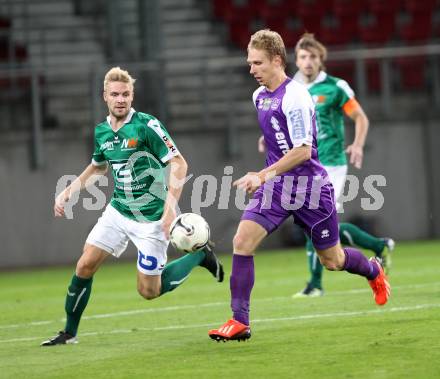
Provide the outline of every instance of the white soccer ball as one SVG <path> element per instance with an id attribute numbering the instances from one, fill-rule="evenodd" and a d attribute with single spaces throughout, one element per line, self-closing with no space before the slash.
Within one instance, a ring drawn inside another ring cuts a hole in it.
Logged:
<path id="1" fill-rule="evenodd" d="M 183 213 L 176 218 L 172 223 L 170 227 L 170 243 L 178 250 L 188 253 L 200 250 L 208 244 L 210 236 L 210 227 L 203 217 L 194 213 Z"/>

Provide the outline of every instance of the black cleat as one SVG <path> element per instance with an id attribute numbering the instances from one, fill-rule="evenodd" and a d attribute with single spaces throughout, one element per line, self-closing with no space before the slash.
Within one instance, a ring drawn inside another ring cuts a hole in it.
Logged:
<path id="1" fill-rule="evenodd" d="M 205 268 L 215 277 L 218 282 L 222 282 L 224 278 L 224 272 L 223 267 L 216 255 L 214 253 L 212 249 L 212 243 L 208 243 L 208 244 L 203 250 L 205 254 L 205 258 L 204 259 L 200 264 L 200 266 Z"/>
<path id="2" fill-rule="evenodd" d="M 244 342 L 251 338 L 251 332 L 252 331 L 248 330 L 243 332 L 239 335 L 237 335 L 231 338 L 228 338 L 221 335 L 214 335 L 216 334 L 210 335 L 210 338 L 217 342 L 224 342 L 224 343 L 228 341 L 236 341 L 240 342 L 242 341 Z"/>
<path id="3" fill-rule="evenodd" d="M 57 335 L 50 339 L 42 342 L 40 346 L 51 346 L 67 344 L 74 344 L 78 343 L 76 337 L 71 335 L 64 331 L 60 331 Z"/>

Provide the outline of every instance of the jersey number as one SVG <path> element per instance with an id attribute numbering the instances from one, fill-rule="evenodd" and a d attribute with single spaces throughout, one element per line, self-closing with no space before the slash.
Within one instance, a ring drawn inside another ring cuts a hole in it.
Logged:
<path id="1" fill-rule="evenodd" d="M 143 252 L 138 251 L 138 263 L 140 267 L 146 270 L 154 270 L 157 268 L 158 264 L 157 258 L 153 256 L 149 256 L 142 253 Z"/>
<path id="2" fill-rule="evenodd" d="M 128 163 L 112 163 L 112 167 L 114 171 L 116 179 L 120 182 L 125 184 L 130 183 L 133 181 L 132 175 L 130 169 L 126 167 Z"/>

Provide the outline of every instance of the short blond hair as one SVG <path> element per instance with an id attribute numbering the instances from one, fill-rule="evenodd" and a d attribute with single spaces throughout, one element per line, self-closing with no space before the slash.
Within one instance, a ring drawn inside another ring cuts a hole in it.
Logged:
<path id="1" fill-rule="evenodd" d="M 325 46 L 320 42 L 316 39 L 313 33 L 304 33 L 301 37 L 297 43 L 295 47 L 295 57 L 297 57 L 298 52 L 300 49 L 310 51 L 311 48 L 317 50 L 321 60 L 321 69 L 325 69 L 324 63 L 327 58 L 327 50 Z"/>
<path id="2" fill-rule="evenodd" d="M 130 88 L 134 89 L 134 84 L 136 80 L 127 72 L 129 71 L 124 70 L 119 67 L 112 67 L 106 74 L 104 80 L 104 91 L 106 91 L 107 87 L 110 82 L 120 82 L 127 83 L 132 87 Z"/>
<path id="3" fill-rule="evenodd" d="M 262 50 L 266 51 L 268 55 L 271 60 L 277 55 L 281 57 L 282 64 L 285 69 L 287 65 L 287 55 L 285 46 L 282 37 L 276 32 L 269 29 L 264 29 L 258 31 L 252 35 L 247 49 L 253 48 L 258 50 Z"/>

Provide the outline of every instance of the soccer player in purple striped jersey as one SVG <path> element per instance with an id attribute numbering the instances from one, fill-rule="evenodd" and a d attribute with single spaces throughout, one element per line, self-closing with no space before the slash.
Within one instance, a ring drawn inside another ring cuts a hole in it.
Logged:
<path id="1" fill-rule="evenodd" d="M 217 329 L 210 330 L 208 334 L 213 340 L 220 341 L 249 339 L 251 335 L 249 315 L 250 309 L 250 297 L 254 282 L 254 255 L 256 249 L 265 237 L 281 225 L 289 216 L 293 216 L 294 222 L 300 226 L 311 239 L 322 263 L 328 269 L 334 271 L 345 271 L 365 277 L 371 286 L 375 300 L 378 305 L 383 305 L 387 302 L 390 292 L 389 284 L 379 262 L 373 257 L 370 261 L 356 248 L 343 248 L 339 242 L 338 221 L 335 205 L 334 192 L 326 171 L 318 160 L 314 104 L 306 87 L 288 77 L 285 72 L 287 60 L 286 50 L 282 38 L 278 33 L 268 30 L 261 30 L 252 35 L 247 49 L 250 72 L 261 86 L 253 93 L 253 101 L 257 111 L 259 124 L 266 143 L 266 167 L 256 172 L 249 172 L 233 184 L 253 196 L 243 214 L 233 241 L 233 257 L 230 281 L 232 318 Z"/>

